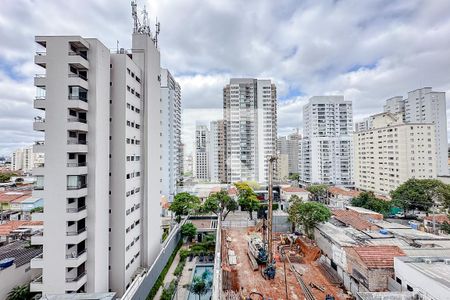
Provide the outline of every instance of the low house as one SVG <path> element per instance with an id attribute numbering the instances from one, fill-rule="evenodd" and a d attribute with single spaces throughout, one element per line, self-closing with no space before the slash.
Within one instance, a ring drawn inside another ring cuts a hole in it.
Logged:
<path id="1" fill-rule="evenodd" d="M 351 204 L 351 200 L 355 197 L 359 196 L 360 192 L 358 191 L 343 188 L 339 187 L 333 186 L 328 188 L 327 192 L 327 196 L 328 202 L 330 207 L 337 208 L 343 208 Z"/>
<path id="2" fill-rule="evenodd" d="M 361 216 L 358 212 L 350 210 L 340 209 L 334 209 L 333 211 L 332 209 L 333 218 L 348 226 L 350 226 L 358 230 L 362 231 L 375 230 L 379 230 L 379 226 L 378 226 Z"/>
<path id="3" fill-rule="evenodd" d="M 11 204 L 11 210 L 19 212 L 18 216 L 17 214 L 19 220 L 31 220 L 31 211 L 38 208 L 43 208 L 44 201 L 43 198 L 37 197 L 28 197 L 30 198 L 22 199 L 17 199 L 12 201 Z"/>
<path id="4" fill-rule="evenodd" d="M 346 210 L 355 212 L 365 219 L 370 221 L 377 220 L 383 220 L 383 215 L 381 214 L 365 208 L 359 207 L 350 206 L 346 206 L 345 208 Z"/>
<path id="5" fill-rule="evenodd" d="M 15 239 L 25 234 L 32 234 L 37 231 L 42 230 L 43 226 L 43 221 L 29 221 L 19 220 L 21 221 L 12 220 L 7 222 L 0 225 L 0 241 L 4 241 L 9 242 L 10 239 Z"/>
<path id="6" fill-rule="evenodd" d="M 405 256 L 404 252 L 398 246 L 391 246 L 381 245 L 379 246 L 364 246 L 350 247 L 346 248 L 347 262 L 347 272 L 350 276 L 352 281 L 351 289 L 352 293 L 359 292 L 377 292 L 388 291 L 388 280 L 394 276 L 394 257 Z"/>
<path id="7" fill-rule="evenodd" d="M 287 210 L 289 206 L 289 201 L 291 197 L 295 195 L 295 196 L 299 197 L 302 201 L 308 201 L 309 199 L 309 195 L 310 193 L 306 190 L 302 188 L 296 187 L 282 187 L 280 193 L 280 206 L 281 210 Z"/>
<path id="8" fill-rule="evenodd" d="M 0 192 L 0 210 L 2 211 L 7 210 L 11 210 L 11 203 L 14 201 L 19 201 L 27 199 L 31 197 L 31 190 L 10 190 L 8 191 Z"/>
<path id="9" fill-rule="evenodd" d="M 442 230 L 442 226 L 445 222 L 446 223 L 450 224 L 450 221 L 447 214 L 437 214 L 436 215 L 432 215 L 424 217 L 423 224 L 424 227 L 426 232 L 434 233 L 439 234 L 444 234 L 446 233 Z M 434 228 L 433 230 L 433 222 L 435 223 Z"/>

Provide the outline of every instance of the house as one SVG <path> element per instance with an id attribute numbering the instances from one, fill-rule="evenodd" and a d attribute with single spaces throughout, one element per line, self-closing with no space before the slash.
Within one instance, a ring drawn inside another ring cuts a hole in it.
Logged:
<path id="1" fill-rule="evenodd" d="M 379 230 L 380 228 L 376 225 L 374 223 L 370 222 L 358 213 L 358 212 L 350 210 L 340 209 L 333 209 L 332 212 L 333 218 L 339 221 L 347 226 L 350 226 L 356 229 L 361 231 L 374 230 Z"/>
<path id="2" fill-rule="evenodd" d="M 43 208 L 44 201 L 43 198 L 39 197 L 28 197 L 30 198 L 22 199 L 17 199 L 12 201 L 10 205 L 11 210 L 19 212 L 19 213 L 14 215 L 14 219 L 21 220 L 31 220 L 31 211 L 38 208 Z M 11 216 L 10 219 L 13 220 L 13 216 Z"/>
<path id="3" fill-rule="evenodd" d="M 42 248 L 29 248 L 29 241 L 19 240 L 0 247 L 0 280 L 1 284 L 0 293 L 0 299 L 6 299 L 9 292 L 15 287 L 29 283 L 32 279 L 36 277 L 38 273 L 38 269 L 30 269 L 30 263 L 33 258 L 42 254 Z"/>
<path id="4" fill-rule="evenodd" d="M 355 212 L 365 219 L 370 221 L 377 220 L 383 220 L 383 215 L 381 214 L 365 208 L 352 206 L 346 206 L 345 208 L 346 210 Z"/>
<path id="5" fill-rule="evenodd" d="M 442 230 L 442 226 L 445 222 L 446 223 L 450 224 L 450 221 L 447 214 L 437 214 L 436 215 L 432 215 L 424 217 L 423 224 L 424 227 L 426 232 L 433 233 L 433 220 L 434 220 L 435 224 L 435 231 L 434 233 L 439 234 L 444 234 L 446 233 Z"/>
<path id="6" fill-rule="evenodd" d="M 348 189 L 334 186 L 328 188 L 327 192 L 327 196 L 328 202 L 330 207 L 335 208 L 343 208 L 351 204 L 351 200 L 355 197 L 359 196 L 360 192 L 358 191 Z"/>
<path id="7" fill-rule="evenodd" d="M 380 246 L 363 246 L 349 247 L 345 249 L 347 260 L 347 273 L 350 275 L 352 284 L 350 289 L 352 293 L 357 294 L 354 292 L 377 292 L 388 291 L 388 280 L 394 276 L 394 257 L 405 256 L 404 252 L 400 248 L 396 246 L 378 245 Z"/>
<path id="8" fill-rule="evenodd" d="M 31 190 L 8 190 L 10 191 L 6 191 L 0 192 L 0 210 L 2 211 L 11 209 L 11 202 L 15 201 L 19 201 L 27 199 L 31 197 Z"/>
<path id="9" fill-rule="evenodd" d="M 0 224 L 0 242 L 3 241 L 9 242 L 10 238 L 20 237 L 24 234 L 31 234 L 42 229 L 43 227 L 43 221 L 35 221 L 13 220 L 11 221 L 7 221 L 6 223 Z"/>
<path id="10" fill-rule="evenodd" d="M 299 197 L 302 201 L 308 201 L 309 199 L 309 195 L 310 193 L 306 190 L 302 188 L 296 187 L 282 187 L 280 193 L 280 206 L 281 210 L 287 210 L 289 206 L 289 201 L 291 197 L 295 195 L 295 196 Z"/>

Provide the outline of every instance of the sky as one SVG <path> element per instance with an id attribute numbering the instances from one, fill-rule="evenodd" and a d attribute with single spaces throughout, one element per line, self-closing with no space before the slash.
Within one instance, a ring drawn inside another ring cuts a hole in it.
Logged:
<path id="1" fill-rule="evenodd" d="M 222 118 L 222 89 L 231 77 L 271 78 L 278 87 L 278 135 L 286 135 L 302 127 L 302 106 L 314 95 L 344 95 L 346 99 L 353 101 L 354 121 L 382 111 L 385 99 L 398 95 L 406 96 L 408 91 L 427 86 L 450 95 L 450 1 L 446 0 L 276 0 L 138 0 L 138 7 L 146 5 L 152 25 L 157 17 L 161 23 L 160 46 L 162 67 L 168 68 L 182 87 L 183 139 L 188 153 L 192 150 L 195 122 L 203 123 Z M 130 49 L 132 25 L 130 2 L 126 0 L 1 0 L 0 21 L 0 155 L 8 155 L 16 148 L 32 144 L 36 140 L 42 139 L 42 135 L 32 131 L 32 119 L 40 113 L 31 107 L 36 91 L 33 85 L 33 75 L 45 72 L 33 63 L 34 53 L 39 49 L 34 42 L 34 35 L 80 35 L 84 37 L 96 37 L 111 49 L 116 49 L 118 40 L 120 48 Z"/>

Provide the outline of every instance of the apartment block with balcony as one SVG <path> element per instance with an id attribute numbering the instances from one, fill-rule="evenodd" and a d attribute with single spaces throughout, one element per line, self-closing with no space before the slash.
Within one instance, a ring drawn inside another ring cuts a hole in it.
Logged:
<path id="1" fill-rule="evenodd" d="M 372 116 L 373 128 L 355 133 L 353 137 L 354 151 L 354 164 L 355 184 L 356 188 L 386 195 L 410 178 L 423 179 L 437 178 L 437 167 L 435 133 L 434 123 L 404 123 L 403 118 L 403 113 L 393 114 L 386 112 Z"/>
<path id="2" fill-rule="evenodd" d="M 210 181 L 210 169 L 209 164 L 210 162 L 209 157 L 210 153 L 209 144 L 210 142 L 209 137 L 210 133 L 208 127 L 202 124 L 196 124 L 195 139 L 194 151 L 195 151 L 194 157 L 193 168 L 193 175 L 197 180 L 202 181 Z"/>
<path id="3" fill-rule="evenodd" d="M 232 78 L 229 83 L 223 88 L 223 102 L 226 138 L 226 178 L 228 182 L 247 181 L 256 181 L 262 183 L 266 183 L 268 179 L 269 158 L 276 155 L 277 139 L 277 103 L 276 86 L 269 80 L 265 80 L 246 78 Z"/>
<path id="4" fill-rule="evenodd" d="M 299 170 L 300 180 L 304 185 L 313 184 L 324 184 L 348 186 L 353 186 L 352 171 L 352 161 L 353 155 L 351 134 L 353 126 L 353 120 L 352 105 L 351 101 L 345 101 L 343 96 L 315 96 L 310 99 L 308 104 L 304 105 L 303 112 L 304 136 L 300 144 L 300 161 Z"/>

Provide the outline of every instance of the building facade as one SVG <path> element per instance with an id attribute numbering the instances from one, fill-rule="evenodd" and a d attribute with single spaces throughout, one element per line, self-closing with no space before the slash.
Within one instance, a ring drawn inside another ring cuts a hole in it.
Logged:
<path id="1" fill-rule="evenodd" d="M 149 268 L 160 250 L 160 193 L 161 189 L 160 92 L 160 56 L 154 40 L 149 33 L 135 31 L 132 38 L 132 54 L 122 50 L 112 54 L 98 39 L 75 36 L 37 36 L 35 41 L 46 50 L 35 55 L 35 63 L 45 69 L 45 74 L 36 76 L 35 85 L 45 93 L 34 101 L 35 108 L 45 111 L 45 122 L 35 125 L 35 129 L 45 131 L 45 141 L 37 142 L 33 150 L 45 154 L 46 164 L 32 170 L 37 180 L 32 196 L 45 198 L 43 218 L 44 224 L 43 235 L 32 236 L 32 245 L 43 245 L 43 257 L 32 262 L 32 268 L 39 269 L 42 275 L 29 284 L 31 291 L 47 294 L 59 294 L 77 292 L 104 292 L 112 289 L 119 295 L 123 294 L 141 268 Z"/>
<path id="2" fill-rule="evenodd" d="M 12 153 L 11 158 L 11 171 L 21 171 L 25 173 L 30 173 L 36 164 L 44 164 L 44 155 L 41 153 L 34 153 L 32 145 L 29 147 L 19 148 Z M 40 118 L 36 119 L 43 123 L 45 119 Z"/>
<path id="3" fill-rule="evenodd" d="M 277 137 L 277 105 L 276 86 L 269 80 L 265 80 L 245 78 L 232 78 L 229 83 L 223 88 L 223 104 L 226 136 L 226 180 L 231 183 L 239 181 L 255 181 L 263 183 L 268 182 L 268 161 L 270 157 L 276 155 Z"/>
<path id="4" fill-rule="evenodd" d="M 348 186 L 353 185 L 352 172 L 352 142 L 351 135 L 353 124 L 352 105 L 351 101 L 345 101 L 343 96 L 317 96 L 311 98 L 308 103 L 303 107 L 303 114 L 304 134 L 300 144 L 300 181 L 304 184 L 324 184 Z"/>
<path id="5" fill-rule="evenodd" d="M 436 178 L 437 174 L 437 168 L 435 134 L 434 124 L 428 123 L 404 123 L 402 112 L 395 115 L 388 113 L 382 113 L 372 116 L 373 124 L 372 129 L 355 133 L 353 137 L 354 153 L 354 172 L 355 186 L 360 189 L 382 194 L 387 195 L 393 190 L 406 181 L 411 178 L 423 179 Z"/>
<path id="6" fill-rule="evenodd" d="M 193 169 L 193 174 L 194 178 L 200 181 L 210 181 L 209 152 L 210 148 L 209 143 L 209 130 L 207 126 L 202 124 L 197 124 L 195 134 L 195 146 L 194 150 L 195 152 L 194 156 Z"/>
<path id="7" fill-rule="evenodd" d="M 183 158 L 181 138 L 181 89 L 179 85 L 171 74 L 167 69 L 161 69 L 161 81 L 162 131 L 162 162 L 163 184 L 162 193 L 170 203 L 176 194 L 177 184 L 182 178 L 182 166 L 179 165 Z"/>
<path id="8" fill-rule="evenodd" d="M 279 179 L 287 179 L 290 175 L 299 173 L 299 145 L 301 138 L 300 134 L 297 132 L 284 137 L 279 137 L 277 141 L 278 160 L 277 164 L 278 170 L 278 175 Z"/>

